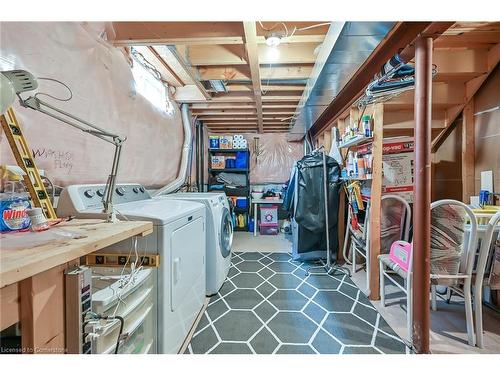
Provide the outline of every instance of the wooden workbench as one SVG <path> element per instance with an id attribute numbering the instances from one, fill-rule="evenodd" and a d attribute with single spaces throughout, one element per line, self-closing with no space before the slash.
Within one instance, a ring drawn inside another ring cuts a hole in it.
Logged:
<path id="1" fill-rule="evenodd" d="M 142 221 L 123 221 L 110 224 L 98 219 L 82 220 L 78 219 L 59 224 L 54 229 L 66 230 L 82 236 L 78 238 L 73 238 L 28 248 L 10 249 L 0 245 L 0 331 L 21 320 L 22 344 L 23 352 L 30 353 L 36 352 L 63 353 L 65 347 L 64 320 L 64 271 L 69 267 L 79 264 L 79 258 L 86 255 L 134 236 L 144 236 L 152 233 L 153 227 L 152 222 Z"/>

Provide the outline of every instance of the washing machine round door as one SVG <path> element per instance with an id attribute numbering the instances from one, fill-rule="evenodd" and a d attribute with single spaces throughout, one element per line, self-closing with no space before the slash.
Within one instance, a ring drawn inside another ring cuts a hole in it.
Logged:
<path id="1" fill-rule="evenodd" d="M 222 256 L 225 258 L 229 256 L 231 252 L 232 243 L 233 239 L 233 226 L 231 216 L 229 211 L 225 206 L 223 209 L 221 221 L 220 249 Z"/>

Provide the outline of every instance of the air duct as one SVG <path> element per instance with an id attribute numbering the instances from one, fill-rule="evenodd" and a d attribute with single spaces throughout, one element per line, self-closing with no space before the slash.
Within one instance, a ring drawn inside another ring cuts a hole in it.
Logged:
<path id="1" fill-rule="evenodd" d="M 181 114 L 184 133 L 184 139 L 182 148 L 181 161 L 178 176 L 174 181 L 160 189 L 156 191 L 153 195 L 162 195 L 171 193 L 177 191 L 185 182 L 187 178 L 187 174 L 189 169 L 189 164 L 190 156 L 192 145 L 192 141 L 191 118 L 189 110 L 188 104 L 181 104 Z"/>

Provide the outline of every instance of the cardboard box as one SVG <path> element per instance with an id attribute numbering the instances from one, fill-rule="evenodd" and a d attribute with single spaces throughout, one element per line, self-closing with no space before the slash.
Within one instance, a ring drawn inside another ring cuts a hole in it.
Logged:
<path id="1" fill-rule="evenodd" d="M 220 145 L 220 149 L 232 149 L 233 147 L 233 137 L 231 136 L 221 136 L 219 141 Z"/>
<path id="2" fill-rule="evenodd" d="M 215 156 L 211 156 L 211 168 L 214 169 L 224 169 L 225 167 L 225 157 L 223 156 L 213 155 Z"/>

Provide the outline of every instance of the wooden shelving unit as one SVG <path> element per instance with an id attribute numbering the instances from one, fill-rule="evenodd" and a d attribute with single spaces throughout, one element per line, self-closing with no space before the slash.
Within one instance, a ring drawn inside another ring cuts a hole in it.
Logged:
<path id="1" fill-rule="evenodd" d="M 367 287 L 367 291 L 371 300 L 377 300 L 380 298 L 379 293 L 379 271 L 378 256 L 380 253 L 381 204 L 382 190 L 382 162 L 384 109 L 383 104 L 377 104 L 373 106 L 372 118 L 373 120 L 373 137 L 366 137 L 360 135 L 339 144 L 339 148 L 344 151 L 343 155 L 344 159 L 349 148 L 359 147 L 364 145 L 371 144 L 372 162 L 372 172 L 371 179 L 354 177 L 343 178 L 344 181 L 358 181 L 370 183 L 370 209 L 369 213 L 370 229 L 369 247 L 370 265 L 369 281 Z M 351 108 L 347 118 L 338 119 L 334 124 L 341 132 L 346 126 L 345 121 L 350 121 L 350 119 L 359 119 L 358 108 Z M 343 243 L 346 226 L 344 214 L 342 207 L 339 213 L 339 249 L 343 248 Z M 330 132 L 325 133 L 324 142 L 328 143 L 326 138 L 331 136 Z M 343 199 L 343 192 L 341 199 Z"/>
<path id="2" fill-rule="evenodd" d="M 373 141 L 373 137 L 367 137 L 360 135 L 358 135 L 354 137 L 353 138 L 339 144 L 339 148 L 347 148 L 355 146 L 357 146 L 368 143 Z"/>
<path id="3" fill-rule="evenodd" d="M 236 168 L 229 168 L 219 169 L 209 168 L 209 172 L 212 173 L 226 172 L 233 173 L 249 173 L 249 169 L 248 168 L 244 169 Z"/>
<path id="4" fill-rule="evenodd" d="M 235 226 L 234 231 L 247 231 L 250 214 L 250 153 L 248 149 L 213 149 L 209 148 L 208 150 L 210 156 L 217 154 L 235 154 L 239 152 L 246 152 L 246 162 L 247 168 L 233 168 L 213 169 L 211 163 L 211 156 L 209 159 L 209 166 L 208 170 L 211 178 L 215 177 L 218 173 L 226 172 L 227 173 L 234 173 L 245 174 L 246 178 L 246 187 L 240 187 L 232 188 L 226 185 L 220 183 L 216 184 L 210 184 L 210 179 L 208 189 L 210 191 L 225 192 L 227 196 L 245 197 L 247 200 L 247 208 L 234 207 L 234 212 L 237 216 L 241 214 L 245 216 L 246 225 L 242 227 Z M 217 188 L 216 185 L 224 185 L 224 189 Z"/>

